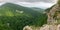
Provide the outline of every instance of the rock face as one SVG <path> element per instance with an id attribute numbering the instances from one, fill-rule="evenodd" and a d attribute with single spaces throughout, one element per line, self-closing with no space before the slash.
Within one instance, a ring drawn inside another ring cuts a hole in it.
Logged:
<path id="1" fill-rule="evenodd" d="M 59 5 L 57 3 L 49 12 L 48 14 L 47 12 L 48 17 L 47 22 L 48 24 L 52 24 L 55 23 L 55 19 L 53 18 L 55 14 L 55 12 L 59 10 Z"/>
<path id="2" fill-rule="evenodd" d="M 56 30 L 56 26 L 51 25 L 47 25 L 41 28 L 39 29 L 42 30 Z"/>
<path id="3" fill-rule="evenodd" d="M 23 30 L 60 30 L 60 24 L 56 25 L 51 25 L 45 24 L 47 25 L 43 25 L 42 27 L 39 27 L 27 26 L 24 27 Z"/>
<path id="4" fill-rule="evenodd" d="M 40 27 L 28 26 L 26 26 L 22 29 L 25 30 L 40 30 Z"/>
<path id="5" fill-rule="evenodd" d="M 60 30 L 60 24 L 58 25 L 46 25 L 40 28 L 40 30 Z"/>
<path id="6" fill-rule="evenodd" d="M 57 23 L 58 25 L 58 21 L 55 21 L 59 19 L 60 19 L 60 0 L 58 0 L 57 4 L 54 4 L 56 5 L 51 8 L 53 9 L 49 9 L 51 10 L 47 13 L 48 17 L 47 22 L 49 24 L 56 24 Z M 60 23 L 60 22 L 59 21 L 59 23 Z"/>
<path id="7" fill-rule="evenodd" d="M 29 26 L 26 26 L 22 29 L 25 30 L 31 30 L 33 29 Z"/>
<path id="8" fill-rule="evenodd" d="M 50 10 L 47 14 L 48 18 L 47 20 L 47 24 L 48 24 L 50 25 L 46 25 L 40 28 L 40 30 L 60 30 L 60 4 L 60 0 L 58 1 L 59 3 L 55 4 L 55 6 L 51 9 Z"/>
<path id="9" fill-rule="evenodd" d="M 57 27 L 57 30 L 60 30 L 60 23 Z"/>

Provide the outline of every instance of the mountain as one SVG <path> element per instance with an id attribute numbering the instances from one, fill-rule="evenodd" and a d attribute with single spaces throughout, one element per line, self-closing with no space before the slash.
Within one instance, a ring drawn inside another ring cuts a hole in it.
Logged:
<path id="1" fill-rule="evenodd" d="M 41 26 L 42 26 L 42 25 L 47 23 L 47 18 L 46 14 L 40 13 L 41 12 L 40 10 L 37 11 L 34 9 L 38 9 L 39 8 L 31 9 L 33 8 L 23 7 L 23 6 L 12 3 L 6 3 L 1 6 L 0 7 L 0 26 L 1 30 L 6 30 L 6 29 L 9 30 L 7 29 L 12 30 L 23 30 L 23 28 L 27 25 L 28 25 Z M 39 13 L 38 11 L 39 11 L 40 11 Z M 2 27 L 2 25 L 3 25 L 3 26 Z M 7 28 L 5 28 L 5 27 L 6 27 Z"/>
<path id="2" fill-rule="evenodd" d="M 9 16 L 13 16 L 16 15 L 20 16 L 20 14 L 30 14 L 34 16 L 40 14 L 38 12 L 33 10 L 33 9 L 26 7 L 25 7 L 18 5 L 11 3 L 7 3 L 5 4 L 0 7 L 0 15 L 5 16 L 5 15 Z"/>
<path id="3" fill-rule="evenodd" d="M 31 10 L 32 8 L 35 12 L 36 11 L 40 13 L 42 13 L 46 10 L 41 8 L 32 7 Z"/>

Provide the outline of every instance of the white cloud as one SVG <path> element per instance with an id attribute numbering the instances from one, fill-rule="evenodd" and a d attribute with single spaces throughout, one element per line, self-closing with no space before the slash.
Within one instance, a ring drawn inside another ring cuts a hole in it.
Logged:
<path id="1" fill-rule="evenodd" d="M 45 2 L 54 3 L 58 0 L 0 0 L 0 1 L 5 2 L 3 1 L 8 2 Z"/>
<path id="2" fill-rule="evenodd" d="M 15 3 L 26 7 L 35 7 L 44 8 L 48 8 L 52 6 L 53 5 L 55 4 L 51 3 L 39 2 L 32 3 L 26 2 L 18 2 L 20 3 Z"/>
<path id="3" fill-rule="evenodd" d="M 29 2 L 29 1 L 32 1 L 32 0 L 0 0 L 0 2 L 2 2 L 2 3 L 0 3 L 0 5 L 5 4 L 3 2 L 12 2 L 12 3 L 18 4 L 23 6 L 26 6 L 26 7 L 39 7 L 39 8 L 48 8 L 51 7 L 54 4 L 56 3 L 56 0 L 49 0 L 49 1 L 48 0 L 35 0 L 35 2 L 32 2 L 33 3 Z M 46 3 L 46 1 L 48 1 L 49 2 L 50 1 L 51 2 L 51 1 L 55 3 Z M 38 3 L 37 1 L 39 1 Z M 28 1 L 28 2 L 25 2 Z M 34 1 L 34 0 L 33 0 Z M 23 1 L 23 2 L 22 1 Z"/>
<path id="4" fill-rule="evenodd" d="M 5 2 L 1 2 L 3 3 L 0 3 L 0 6 L 4 4 L 5 4 Z"/>
<path id="5" fill-rule="evenodd" d="M 14 2 L 16 4 L 27 7 L 33 7 L 44 8 L 48 8 L 52 6 L 53 5 L 55 4 L 51 3 L 39 2 L 32 3 L 26 2 L 16 2 L 18 3 Z M 0 2 L 0 6 L 4 4 L 5 2 L 1 3 Z"/>

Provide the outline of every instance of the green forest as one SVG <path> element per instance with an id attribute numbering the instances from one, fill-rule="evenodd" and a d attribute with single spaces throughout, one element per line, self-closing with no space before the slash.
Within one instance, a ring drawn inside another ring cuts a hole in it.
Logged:
<path id="1" fill-rule="evenodd" d="M 39 11 L 36 11 L 32 8 L 24 7 L 16 4 L 10 3 L 6 3 L 1 6 L 0 7 L 0 30 L 23 30 L 23 27 L 27 25 L 31 26 L 29 25 L 33 26 L 31 25 L 36 26 L 42 26 L 42 25 L 47 23 L 47 15 L 42 13 L 44 12 L 43 11 L 37 12 Z M 40 8 L 39 10 L 41 10 Z"/>

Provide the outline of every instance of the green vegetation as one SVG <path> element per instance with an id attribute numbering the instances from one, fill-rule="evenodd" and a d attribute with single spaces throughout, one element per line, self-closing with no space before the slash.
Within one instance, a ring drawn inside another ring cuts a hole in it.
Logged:
<path id="1" fill-rule="evenodd" d="M 59 5 L 60 7 L 60 0 L 57 1 L 59 2 L 57 2 Z"/>
<path id="2" fill-rule="evenodd" d="M 32 8 L 35 12 L 36 11 L 40 13 L 42 13 L 46 10 L 41 8 L 32 7 L 31 10 Z"/>
<path id="3" fill-rule="evenodd" d="M 42 25 L 47 23 L 47 18 L 46 14 L 40 13 L 36 11 L 33 10 L 33 9 L 25 7 L 18 5 L 10 3 L 7 3 L 3 5 L 0 7 L 0 30 L 22 30 L 24 26 L 28 25 L 41 26 L 42 26 Z"/>

